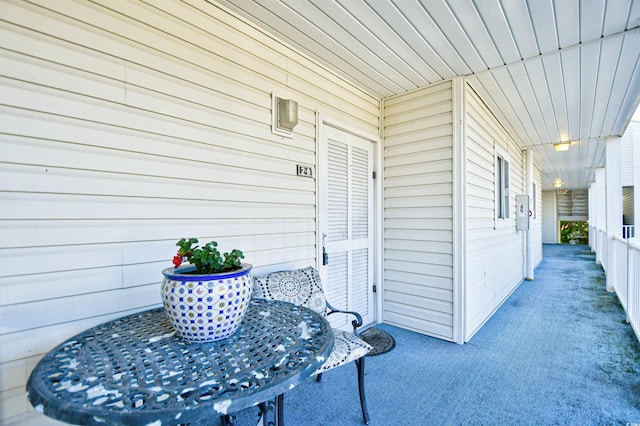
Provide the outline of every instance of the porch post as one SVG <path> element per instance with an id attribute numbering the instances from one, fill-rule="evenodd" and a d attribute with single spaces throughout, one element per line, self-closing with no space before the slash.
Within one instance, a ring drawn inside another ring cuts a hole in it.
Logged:
<path id="1" fill-rule="evenodd" d="M 640 122 L 636 122 L 632 121 L 627 128 L 627 132 L 631 132 L 632 141 L 633 169 L 633 184 L 634 188 L 633 192 L 634 228 L 634 237 L 640 237 L 640 211 Z"/>
<path id="2" fill-rule="evenodd" d="M 593 205 L 593 194 L 594 190 L 593 188 L 594 184 L 592 181 L 589 185 L 589 191 L 587 192 L 587 196 L 589 208 L 589 212 L 587 214 L 587 219 L 589 222 L 589 246 L 591 249 L 591 251 L 595 251 L 593 235 L 593 227 L 596 222 L 595 221 L 596 216 L 595 213 L 595 209 Z"/>
<path id="3" fill-rule="evenodd" d="M 589 246 L 592 252 L 596 252 L 595 240 L 596 232 L 597 216 L 597 212 L 594 201 L 595 199 L 595 182 L 593 182 L 589 185 L 588 192 L 588 207 L 589 239 Z"/>
<path id="4" fill-rule="evenodd" d="M 533 239 L 533 218 L 530 214 L 528 219 L 529 225 L 526 235 L 526 280 L 534 280 Z M 534 184 L 533 161 L 533 149 L 526 149 L 526 192 L 529 198 L 529 210 L 532 211 L 534 203 L 533 197 L 535 197 L 534 190 L 533 191 Z"/>
<path id="5" fill-rule="evenodd" d="M 597 168 L 595 171 L 596 180 L 594 186 L 595 217 L 595 241 L 596 263 L 601 264 L 606 272 L 607 265 L 603 261 L 606 257 L 604 256 L 606 248 L 606 240 L 601 237 L 601 232 L 606 233 L 606 197 L 605 174 L 605 168 Z"/>
<path id="6" fill-rule="evenodd" d="M 605 168 L 606 178 L 606 214 L 607 252 L 606 257 L 607 261 L 606 274 L 606 290 L 614 293 L 617 282 L 616 271 L 616 260 L 618 255 L 615 251 L 614 239 L 617 234 L 621 233 L 622 229 L 622 193 L 620 171 L 620 137 L 610 137 L 606 139 L 606 164 Z"/>
<path id="7" fill-rule="evenodd" d="M 453 308 L 454 312 L 453 319 L 453 338 L 456 343 L 463 344 L 466 336 L 466 274 L 467 268 L 465 255 L 466 251 L 466 150 L 466 81 L 464 77 L 455 77 L 453 81 L 453 165 L 453 285 Z"/>

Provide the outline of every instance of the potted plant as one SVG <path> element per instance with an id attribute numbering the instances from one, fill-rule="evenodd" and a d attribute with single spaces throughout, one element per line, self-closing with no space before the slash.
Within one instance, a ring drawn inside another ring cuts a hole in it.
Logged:
<path id="1" fill-rule="evenodd" d="M 202 342 L 213 341 L 229 337 L 237 330 L 247 310 L 252 293 L 253 282 L 250 273 L 252 265 L 240 262 L 244 257 L 243 253 L 237 249 L 221 254 L 217 247 L 219 243 L 212 241 L 202 247 L 198 246 L 198 240 L 194 238 L 183 238 L 176 243 L 179 249 L 173 260 L 174 267 L 163 269 L 162 299 L 165 310 L 178 333 L 183 339 L 193 342 Z M 189 263 L 183 266 L 183 260 Z"/>

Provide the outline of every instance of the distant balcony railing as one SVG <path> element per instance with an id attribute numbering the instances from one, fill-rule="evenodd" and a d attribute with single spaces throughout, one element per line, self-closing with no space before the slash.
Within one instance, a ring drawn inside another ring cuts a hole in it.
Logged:
<path id="1" fill-rule="evenodd" d="M 617 296 L 627 315 L 627 320 L 631 325 L 639 341 L 640 338 L 640 246 L 635 239 L 631 240 L 632 236 L 627 234 L 627 238 L 616 237 L 612 242 L 612 246 L 609 251 L 609 255 L 614 255 L 616 259 L 615 284 L 615 291 Z"/>
<path id="2" fill-rule="evenodd" d="M 591 249 L 596 252 L 596 262 L 602 265 L 609 280 L 609 273 L 613 276 L 614 290 L 626 314 L 627 320 L 631 325 L 636 337 L 640 342 L 640 240 L 634 239 L 634 225 L 625 225 L 622 233 L 608 240 L 606 231 L 594 227 L 590 227 L 590 237 Z M 607 270 L 607 266 L 611 266 L 615 270 L 611 271 Z M 613 263 L 609 265 L 609 257 Z"/>

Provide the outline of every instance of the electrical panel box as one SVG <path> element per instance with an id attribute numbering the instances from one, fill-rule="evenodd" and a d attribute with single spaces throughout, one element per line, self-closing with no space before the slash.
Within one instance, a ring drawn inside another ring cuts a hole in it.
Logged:
<path id="1" fill-rule="evenodd" d="M 529 202 L 529 195 L 517 195 L 516 198 L 517 213 L 516 214 L 516 229 L 519 231 L 529 231 L 529 219 L 530 215 Z"/>

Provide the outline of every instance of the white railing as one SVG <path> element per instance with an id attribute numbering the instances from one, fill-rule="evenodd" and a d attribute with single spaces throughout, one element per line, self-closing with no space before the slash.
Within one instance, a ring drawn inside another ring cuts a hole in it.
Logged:
<path id="1" fill-rule="evenodd" d="M 619 235 L 612 240 L 608 256 L 615 256 L 615 292 L 620 302 L 626 313 L 627 320 L 631 325 L 638 340 L 640 341 L 640 242 L 635 239 L 626 239 Z"/>
<path id="2" fill-rule="evenodd" d="M 596 245 L 596 261 L 601 264 L 606 273 L 607 259 L 608 254 L 607 245 L 607 236 L 606 232 L 602 230 L 598 230 L 596 240 L 597 238 Z"/>
<path id="3" fill-rule="evenodd" d="M 639 341 L 640 339 L 640 245 L 636 239 L 631 240 L 627 240 L 627 246 L 628 262 L 627 269 L 626 292 L 626 303 L 624 304 L 627 315 L 627 319 L 631 325 Z"/>
<path id="4" fill-rule="evenodd" d="M 614 285 L 616 294 L 626 312 L 627 309 L 628 291 L 627 292 L 628 272 L 628 260 L 629 256 L 628 249 L 628 241 L 620 236 L 616 236 L 613 240 L 611 250 L 609 250 L 609 256 L 612 256 L 615 261 L 615 272 Z"/>
<path id="5" fill-rule="evenodd" d="M 634 225 L 623 225 L 622 234 L 622 238 L 628 239 L 629 238 L 634 238 L 635 236 L 635 230 Z"/>

